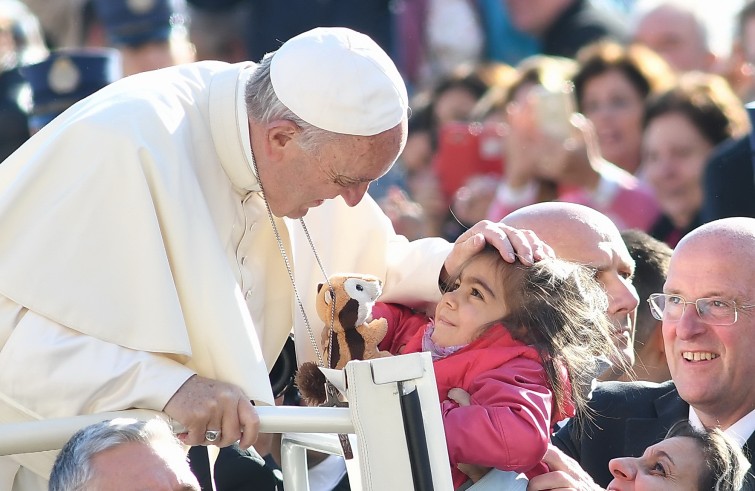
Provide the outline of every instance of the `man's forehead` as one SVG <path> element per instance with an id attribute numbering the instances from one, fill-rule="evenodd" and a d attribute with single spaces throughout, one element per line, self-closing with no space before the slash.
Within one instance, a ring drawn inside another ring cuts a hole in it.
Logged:
<path id="1" fill-rule="evenodd" d="M 619 269 L 629 269 L 633 274 L 635 270 L 635 261 L 631 256 L 623 240 L 619 243 L 612 241 L 613 249 L 618 265 Z"/>
<path id="2" fill-rule="evenodd" d="M 544 203 L 537 205 L 533 205 L 513 213 L 504 219 L 504 223 L 519 228 L 531 230 L 554 249 L 557 256 L 566 260 L 583 263 L 601 269 L 608 268 L 615 260 L 634 265 L 618 229 L 608 217 L 594 210 L 580 205 L 565 203 Z"/>
<path id="3" fill-rule="evenodd" d="M 580 230 L 573 230 L 569 233 L 560 233 L 546 240 L 553 249 L 558 257 L 569 261 L 578 262 L 599 269 L 608 269 L 616 262 L 621 266 L 634 268 L 634 263 L 620 235 L 597 232 L 593 229 L 584 227 Z"/>
<path id="4" fill-rule="evenodd" d="M 752 281 L 755 270 L 754 256 L 747 251 L 738 249 L 743 244 L 729 243 L 724 240 L 716 240 L 715 236 L 706 237 L 677 246 L 669 263 L 666 285 L 669 291 L 704 296 L 725 296 L 745 298 L 749 301 L 755 294 L 755 286 Z"/>
<path id="5" fill-rule="evenodd" d="M 387 173 L 394 164 L 403 146 L 402 141 L 402 129 L 398 127 L 378 135 L 369 137 L 345 136 L 334 142 L 330 143 L 327 148 L 331 151 L 327 156 L 324 166 L 329 166 L 336 175 L 345 177 L 352 181 L 369 182 L 377 179 Z"/>
<path id="6" fill-rule="evenodd" d="M 579 261 L 583 263 L 599 270 L 606 270 L 616 266 L 619 269 L 627 269 L 634 271 L 635 264 L 628 251 L 623 241 L 607 239 L 596 243 L 592 243 L 585 241 L 583 245 L 583 254 Z"/>

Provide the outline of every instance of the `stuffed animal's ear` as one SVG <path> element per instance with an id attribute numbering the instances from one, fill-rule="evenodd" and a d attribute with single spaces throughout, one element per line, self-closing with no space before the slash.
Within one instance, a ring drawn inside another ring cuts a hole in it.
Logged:
<path id="1" fill-rule="evenodd" d="M 331 289 L 327 289 L 329 290 L 325 292 L 324 297 L 324 298 L 326 305 L 330 305 L 333 299 L 333 292 Z"/>
<path id="2" fill-rule="evenodd" d="M 317 288 L 317 293 L 320 293 L 321 289 L 323 285 L 323 283 L 318 283 Z"/>

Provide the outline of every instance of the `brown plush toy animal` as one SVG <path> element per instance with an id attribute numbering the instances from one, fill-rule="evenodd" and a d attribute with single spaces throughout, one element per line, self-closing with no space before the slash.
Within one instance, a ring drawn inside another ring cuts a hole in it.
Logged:
<path id="1" fill-rule="evenodd" d="M 319 316 L 324 323 L 322 334 L 323 360 L 326 365 L 330 359 L 330 368 L 341 369 L 351 360 L 364 360 L 391 355 L 378 350 L 378 345 L 387 332 L 387 321 L 381 318 L 372 320 L 371 315 L 373 305 L 382 292 L 382 282 L 376 277 L 371 275 L 355 274 L 336 274 L 328 278 L 333 292 L 327 285 L 319 284 L 316 300 L 316 308 Z M 319 405 L 326 401 L 325 378 L 315 362 L 306 362 L 299 368 L 295 381 L 304 400 L 310 406 Z M 330 331 L 331 321 L 333 330 L 332 335 Z"/>

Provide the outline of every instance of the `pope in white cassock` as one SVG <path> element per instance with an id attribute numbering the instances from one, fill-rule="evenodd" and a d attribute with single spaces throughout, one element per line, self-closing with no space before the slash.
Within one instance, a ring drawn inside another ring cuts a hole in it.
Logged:
<path id="1" fill-rule="evenodd" d="M 506 254 L 512 251 L 507 234 L 520 254 L 532 256 L 533 240 L 504 226 L 481 222 L 460 238 L 455 247 L 438 238 L 409 242 L 394 233 L 389 221 L 370 198 L 362 199 L 370 182 L 385 174 L 405 145 L 408 107 L 406 88 L 391 59 L 368 37 L 345 28 L 319 28 L 293 38 L 260 63 L 199 62 L 126 77 L 72 107 L 34 136 L 0 167 L 0 423 L 134 408 L 161 409 L 188 429 L 182 440 L 189 445 L 208 444 L 206 433 L 220 430 L 215 444 L 224 446 L 238 440 L 247 447 L 256 439 L 259 421 L 251 403 L 273 404 L 268 374 L 293 326 L 299 361 L 316 358 L 291 280 L 292 275 L 307 318 L 316 320 L 313 296 L 324 272 L 353 271 L 378 275 L 385 283 L 383 300 L 416 303 L 438 299 L 438 274 L 457 265 L 489 240 Z M 55 453 L 0 457 L 0 490 L 44 489 Z"/>

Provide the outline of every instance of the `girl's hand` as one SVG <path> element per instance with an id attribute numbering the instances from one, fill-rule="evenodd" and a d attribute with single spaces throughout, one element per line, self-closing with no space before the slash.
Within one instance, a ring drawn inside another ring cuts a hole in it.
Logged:
<path id="1" fill-rule="evenodd" d="M 454 401 L 461 406 L 469 406 L 471 398 L 469 393 L 464 390 L 460 388 L 451 388 L 448 393 L 448 398 Z"/>
<path id="2" fill-rule="evenodd" d="M 487 474 L 492 468 L 483 466 L 463 463 L 456 464 L 458 469 L 465 474 L 475 483 Z M 470 394 L 461 388 L 451 388 L 448 393 L 448 398 L 456 402 L 460 406 L 469 406 L 471 402 Z"/>
<path id="3" fill-rule="evenodd" d="M 544 457 L 543 461 L 549 468 L 550 472 L 533 477 L 528 483 L 527 491 L 563 490 L 566 491 L 603 491 L 581 467 L 578 462 L 566 455 L 553 445 L 549 445 L 548 449 Z"/>

